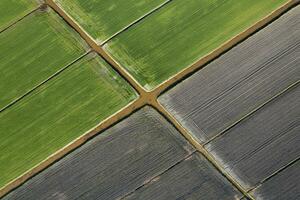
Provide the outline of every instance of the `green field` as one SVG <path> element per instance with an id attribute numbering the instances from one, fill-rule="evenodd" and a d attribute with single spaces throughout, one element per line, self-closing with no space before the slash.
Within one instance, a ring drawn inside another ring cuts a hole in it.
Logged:
<path id="1" fill-rule="evenodd" d="M 11 24 L 23 17 L 27 14 L 33 10 L 38 7 L 37 1 L 33 0 L 1 0 L 0 3 L 0 31 L 7 27 Z"/>
<path id="2" fill-rule="evenodd" d="M 113 58 L 130 72 L 138 82 L 144 86 L 147 90 L 151 90 L 161 83 L 188 66 L 195 62 L 250 26 L 288 1 L 286 0 L 191 0 L 187 1 L 179 0 L 173 0 L 156 12 L 152 14 L 142 21 L 111 40 L 105 45 L 105 49 L 111 54 Z"/>
<path id="3" fill-rule="evenodd" d="M 0 65 L 0 70 L 1 74 L 0 79 L 0 92 L 6 95 L 0 95 L 0 109 L 7 105 L 17 98 L 23 95 L 37 85 L 84 53 L 85 51 L 83 40 L 56 14 L 52 10 L 47 12 L 43 12 L 39 11 L 32 14 L 0 34 L 0 50 L 1 54 Z"/>
<path id="4" fill-rule="evenodd" d="M 57 3 L 80 25 L 96 40 L 100 43 L 104 41 L 128 25 L 141 17 L 163 3 L 168 0 L 120 0 L 116 1 L 110 0 L 55 0 L 56 4 Z"/>
<path id="5" fill-rule="evenodd" d="M 12 180 L 31 168 L 87 131 L 92 128 L 100 122 L 123 107 L 136 98 L 136 94 L 126 82 L 122 79 L 99 57 L 92 54 L 89 54 L 79 61 L 72 65 L 61 73 L 9 108 L 0 113 L 0 188 Z"/>

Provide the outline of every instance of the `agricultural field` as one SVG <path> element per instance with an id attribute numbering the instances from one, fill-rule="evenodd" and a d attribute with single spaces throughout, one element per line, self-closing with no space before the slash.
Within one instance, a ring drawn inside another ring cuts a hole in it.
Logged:
<path id="1" fill-rule="evenodd" d="M 0 31 L 2 31 L 10 25 L 14 23 L 25 15 L 37 8 L 38 8 L 38 3 L 34 0 L 1 0 L 0 5 L 0 11 L 1 15 L 0 22 Z"/>
<path id="2" fill-rule="evenodd" d="M 96 55 L 88 55 L 59 74 L 32 92 L 17 103 L 2 112 L 0 117 L 1 137 L 0 150 L 1 148 L 1 157 L 0 168 L 1 174 L 0 185 L 2 186 L 7 182 L 20 175 L 31 168 L 56 151 L 60 149 L 96 125 L 102 120 L 106 118 L 130 102 L 135 99 L 136 95 L 129 85 L 114 72 L 101 58 Z"/>
<path id="3" fill-rule="evenodd" d="M 187 79 L 159 98 L 160 102 L 192 133 L 201 143 L 205 143 L 213 138 L 240 119 L 245 117 L 253 110 L 271 99 L 299 81 L 300 71 L 298 67 L 300 63 L 299 56 L 300 43 L 294 41 L 300 41 L 299 30 L 296 25 L 298 20 L 298 13 L 295 11 L 284 16 L 272 24 L 234 48 Z M 286 30 L 289 30 L 289 35 L 286 34 Z"/>
<path id="4" fill-rule="evenodd" d="M 150 107 L 145 107 L 118 124 L 107 130 L 86 144 L 63 159 L 61 161 L 30 181 L 27 188 L 17 190 L 7 199 L 19 199 L 24 197 L 34 199 L 48 199 L 55 194 L 54 198 L 59 198 L 61 194 L 73 199 L 80 197 L 84 199 L 116 199 L 126 194 L 140 185 L 146 180 L 163 171 L 193 153 L 193 148 L 166 120 Z M 59 183 L 66 186 L 62 192 Z M 40 191 L 48 191 L 41 196 Z M 132 176 L 132 174 L 140 174 L 140 176 Z M 117 190 L 111 186 L 117 186 Z M 82 188 L 77 191 L 76 187 Z M 56 176 L 51 175 L 56 173 Z M 102 154 L 102 156 L 97 155 Z"/>
<path id="5" fill-rule="evenodd" d="M 135 1 L 137 0 L 118 1 L 94 0 L 90 1 L 80 0 L 55 0 L 55 2 L 65 10 L 67 14 L 71 16 L 90 36 L 100 44 L 106 41 L 127 27 L 131 24 L 137 21 L 142 18 L 155 9 L 163 5 L 164 3 L 170 0 L 143 0 Z"/>
<path id="6" fill-rule="evenodd" d="M 0 98 L 0 110 L 28 92 L 75 60 L 86 52 L 87 46 L 77 33 L 70 28 L 54 11 L 49 10 L 49 12 L 43 11 L 34 13 L 5 31 L 0 36 L 1 56 L 0 69 L 3 75 L 1 76 L 0 83 L 0 91 L 6 94 Z M 19 47 L 23 51 L 18 51 Z"/>
<path id="7" fill-rule="evenodd" d="M 244 0 L 240 1 L 234 0 L 144 0 L 138 1 L 72 0 L 2 0 L 0 7 L 0 200 L 20 199 L 37 200 L 41 199 L 162 200 L 185 199 L 193 200 L 204 199 L 241 200 L 298 199 L 300 187 L 299 176 L 300 140 L 299 135 L 300 29 L 300 6 L 298 0 Z"/>
<path id="8" fill-rule="evenodd" d="M 273 11 L 285 2 L 285 0 L 268 1 L 254 0 L 245 0 L 237 3 L 236 0 L 217 0 L 209 1 L 189 0 L 189 4 L 181 0 L 174 0 L 144 20 L 127 31 L 123 32 L 106 43 L 104 47 L 118 63 L 125 67 L 140 84 L 148 90 L 151 90 L 185 68 L 191 65 L 236 35 L 245 30 L 263 17 Z"/>

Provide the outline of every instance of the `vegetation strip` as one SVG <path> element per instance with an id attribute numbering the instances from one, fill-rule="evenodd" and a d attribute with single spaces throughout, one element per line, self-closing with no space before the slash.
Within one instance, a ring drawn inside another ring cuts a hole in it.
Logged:
<path id="1" fill-rule="evenodd" d="M 241 1 L 237 4 L 235 0 L 216 0 L 212 1 L 200 0 L 191 0 L 187 2 L 180 0 L 174 0 L 152 15 L 146 18 L 139 23 L 115 37 L 103 46 L 106 51 L 140 83 L 146 90 L 151 91 L 164 82 L 173 76 L 212 52 L 226 42 L 255 24 L 260 20 L 288 2 L 287 0 L 277 0 L 273 1 L 265 0 L 254 0 Z"/>
<path id="2" fill-rule="evenodd" d="M 0 91 L 4 93 L 0 98 L 0 110 L 2 110 L 8 105 L 25 94 L 69 64 L 70 62 L 84 54 L 87 46 L 80 36 L 70 27 L 52 10 L 41 10 L 39 9 L 32 13 L 22 20 L 10 28 L 0 34 L 0 44 L 2 55 L 0 66 L 1 75 L 0 80 Z M 16 47 L 20 49 L 16 52 Z"/>
<path id="3" fill-rule="evenodd" d="M 27 17 L 38 10 L 39 10 L 41 9 L 43 5 L 42 5 L 38 7 L 29 12 L 28 13 L 17 20 L 13 22 L 6 27 L 1 30 L 0 29 L 0 34 L 8 29 L 12 27 L 16 24 L 21 21 L 25 18 Z"/>
<path id="4" fill-rule="evenodd" d="M 139 18 L 126 26 L 114 34 L 110 37 L 100 43 L 101 47 L 102 46 L 110 40 L 133 26 L 143 20 L 147 17 L 151 15 L 155 12 L 156 12 L 164 6 L 172 1 L 173 0 L 166 0 L 166 1 L 159 5 L 149 12 Z"/>
<path id="5" fill-rule="evenodd" d="M 0 159 L 0 185 L 2 186 L 29 170 L 49 156 L 82 135 L 82 134 L 98 124 L 103 120 L 118 111 L 136 98 L 136 94 L 133 89 L 110 68 L 110 66 L 97 55 L 89 54 L 65 70 L 55 77 L 44 84 L 5 111 L 0 114 L 0 128 L 1 136 L 0 148 L 2 152 Z"/>
<path id="6" fill-rule="evenodd" d="M 100 131 L 110 126 L 139 108 L 146 104 L 155 104 L 157 96 L 167 89 L 169 87 L 182 79 L 189 74 L 201 68 L 207 62 L 217 57 L 224 52 L 265 25 L 298 3 L 298 1 L 291 0 L 286 4 L 239 35 L 228 41 L 219 48 L 201 59 L 188 68 L 182 71 L 166 81 L 150 93 L 143 90 L 139 84 L 135 83 L 134 79 L 123 70 L 116 62 L 112 62 L 110 57 L 100 48 L 97 45 L 78 25 L 51 0 L 47 0 L 48 5 L 55 9 L 88 43 L 95 51 L 101 55 L 120 73 L 133 85 L 141 95 L 140 97 L 131 104 L 108 118 L 91 130 L 57 152 L 21 176 L 0 189 L 0 196 L 2 196 L 21 184 L 31 177 L 39 172 L 48 166 L 85 142 Z M 254 199 L 242 188 L 227 174 L 223 171 L 223 174 L 246 196 L 251 199 Z M 202 150 L 201 145 L 194 140 L 194 138 L 184 132 L 183 135 L 186 135 L 187 139 L 201 152 Z M 222 169 L 214 160 L 210 160 L 217 169 L 222 171 Z M 161 106 L 156 109 L 160 110 Z"/>
<path id="7" fill-rule="evenodd" d="M 96 1 L 74 0 L 53 0 L 58 5 L 82 27 L 82 29 L 86 30 L 91 37 L 100 44 L 112 37 L 119 32 L 125 29 L 132 24 L 150 14 L 157 9 L 164 5 L 164 4 L 170 0 L 140 0 L 114 1 L 100 0 Z"/>
<path id="8" fill-rule="evenodd" d="M 80 60 L 81 59 L 85 56 L 91 52 L 89 51 L 85 53 L 84 54 L 77 58 L 73 61 L 67 65 L 63 68 L 58 71 L 57 72 L 46 79 L 44 80 L 33 88 L 21 96 L 17 98 L 9 104 L 4 107 L 1 110 L 0 108 L 0 113 L 4 111 L 6 109 L 7 109 L 25 97 L 37 89 L 48 81 L 60 74 L 62 72 L 73 64 Z"/>
<path id="9" fill-rule="evenodd" d="M 36 0 L 19 0 L 15 1 L 9 0 L 1 0 L 0 3 L 0 33 L 7 29 L 9 27 L 17 22 L 38 8 L 39 6 Z"/>

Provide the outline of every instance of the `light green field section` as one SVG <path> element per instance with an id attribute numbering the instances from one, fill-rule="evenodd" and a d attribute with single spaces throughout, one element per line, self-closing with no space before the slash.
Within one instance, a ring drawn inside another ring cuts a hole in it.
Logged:
<path id="1" fill-rule="evenodd" d="M 61 6 L 80 26 L 96 40 L 100 43 L 104 41 L 112 36 L 127 26 L 140 18 L 157 7 L 158 7 L 168 0 L 55 0 L 55 2 Z"/>
<path id="2" fill-rule="evenodd" d="M 136 98 L 136 94 L 130 86 L 99 57 L 91 54 L 90 54 L 74 64 L 21 100 L 9 108 L 0 113 L 0 188 L 12 180 L 39 163 L 47 157 L 66 145 L 95 126 L 103 120 L 122 108 Z"/>
<path id="3" fill-rule="evenodd" d="M 36 0 L 1 0 L 0 3 L 0 31 L 7 27 L 11 24 L 23 17 L 27 14 L 39 6 Z"/>
<path id="4" fill-rule="evenodd" d="M 243 31 L 287 2 L 287 0 L 190 0 L 186 1 L 180 0 L 173 0 L 162 8 L 134 26 L 109 41 L 104 47 L 113 57 L 113 58 L 130 72 L 136 80 L 148 90 L 151 90 L 161 83 L 185 68 L 189 66 L 221 45 L 225 42 Z"/>
<path id="5" fill-rule="evenodd" d="M 85 44 L 78 34 L 74 31 L 56 14 L 51 9 L 48 12 L 36 11 L 0 34 L 0 53 L 1 57 L 0 62 L 0 89 L 1 93 L 0 100 L 0 110 L 4 107 L 36 86 L 53 74 L 61 69 L 83 54 L 86 50 L 84 46 Z"/>

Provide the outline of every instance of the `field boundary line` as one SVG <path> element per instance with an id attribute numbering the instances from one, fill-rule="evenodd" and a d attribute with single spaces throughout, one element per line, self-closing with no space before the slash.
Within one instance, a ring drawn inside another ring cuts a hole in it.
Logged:
<path id="1" fill-rule="evenodd" d="M 209 140 L 202 144 L 205 146 L 216 139 L 225 135 L 227 131 L 231 129 L 241 122 L 245 120 L 250 117 L 264 107 L 264 106 L 269 104 L 273 102 L 278 98 L 283 95 L 291 89 L 292 89 L 297 86 L 300 82 L 300 80 L 297 81 L 291 84 L 264 102 L 253 109 L 245 115 L 239 119 L 235 121 L 230 125 L 226 127 L 215 135 L 216 136 L 211 137 Z"/>
<path id="2" fill-rule="evenodd" d="M 32 10 L 28 12 L 24 15 L 15 20 L 14 20 L 9 24 L 6 26 L 2 28 L 4 29 L 0 29 L 0 34 L 5 31 L 9 29 L 15 25 L 19 22 L 22 21 L 22 20 L 36 11 L 42 8 L 43 8 L 44 5 L 42 4 L 38 5 L 37 6 L 37 7 L 32 9 Z"/>
<path id="3" fill-rule="evenodd" d="M 252 188 L 247 191 L 249 193 L 251 193 L 260 187 L 266 182 L 267 182 L 277 175 L 283 172 L 287 169 L 295 164 L 296 164 L 300 161 L 300 157 L 297 157 L 297 158 L 288 163 L 282 167 L 280 168 L 276 171 L 261 181 L 260 182 L 259 184 Z"/>
<path id="4" fill-rule="evenodd" d="M 1 108 L 0 109 L 0 113 L 4 111 L 15 104 L 16 103 L 43 85 L 60 74 L 67 69 L 80 60 L 91 52 L 89 49 L 88 51 L 87 51 L 75 59 L 70 62 L 60 69 L 42 81 L 40 82 L 22 95 L 18 97 L 17 97 L 5 106 Z"/>
<path id="5" fill-rule="evenodd" d="M 106 44 L 107 42 L 111 40 L 115 37 L 128 29 L 141 21 L 150 15 L 151 15 L 155 12 L 159 10 L 167 4 L 171 2 L 172 1 L 174 0 L 166 0 L 166 1 L 157 6 L 142 16 L 135 20 L 118 31 L 108 38 L 99 43 L 100 46 L 102 46 Z"/>

